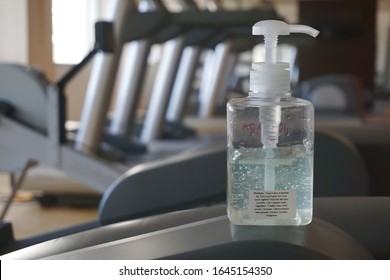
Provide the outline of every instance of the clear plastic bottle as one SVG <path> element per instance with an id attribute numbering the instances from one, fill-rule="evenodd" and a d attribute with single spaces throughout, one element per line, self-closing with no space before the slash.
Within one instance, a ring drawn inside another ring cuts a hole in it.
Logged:
<path id="1" fill-rule="evenodd" d="M 287 35 L 291 32 L 301 32 L 316 36 L 317 31 L 309 27 L 298 25 L 291 26 L 279 21 L 263 21 L 256 24 L 253 29 L 255 35 L 265 35 L 266 59 L 264 63 L 253 63 L 250 78 L 250 91 L 248 97 L 229 100 L 227 107 L 228 135 L 228 187 L 227 204 L 228 216 L 232 223 L 242 225 L 305 225 L 310 223 L 312 219 L 313 173 L 314 121 L 314 108 L 310 102 L 292 97 L 290 91 L 290 73 L 288 64 L 276 62 L 276 44 L 278 35 Z"/>

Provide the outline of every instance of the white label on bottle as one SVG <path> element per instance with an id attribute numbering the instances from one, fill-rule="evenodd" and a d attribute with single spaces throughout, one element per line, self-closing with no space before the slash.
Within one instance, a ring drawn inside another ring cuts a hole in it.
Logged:
<path id="1" fill-rule="evenodd" d="M 296 190 L 280 191 L 270 191 L 250 190 L 249 195 L 249 214 L 251 219 L 294 219 L 296 216 Z"/>

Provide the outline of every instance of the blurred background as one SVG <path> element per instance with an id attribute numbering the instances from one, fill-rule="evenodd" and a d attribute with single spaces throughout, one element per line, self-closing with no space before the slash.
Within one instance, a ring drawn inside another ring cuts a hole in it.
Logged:
<path id="1" fill-rule="evenodd" d="M 370 181 L 369 195 L 386 196 L 390 194 L 388 169 L 390 161 L 390 1 L 382 0 L 202 0 L 187 1 L 165 0 L 157 2 L 170 12 L 179 14 L 184 10 L 183 3 L 198 10 L 211 12 L 224 11 L 246 12 L 257 8 L 266 20 L 268 16 L 291 23 L 305 24 L 320 30 L 320 35 L 315 39 L 297 35 L 286 38 L 280 37 L 280 60 L 291 62 L 292 95 L 312 101 L 316 109 L 316 124 L 318 128 L 331 129 L 342 134 L 355 146 L 364 161 Z M 0 0 L 0 63 L 13 63 L 31 66 L 44 74 L 48 82 L 57 82 L 76 65 L 80 63 L 95 46 L 95 22 L 104 20 L 112 22 L 112 0 Z M 147 68 L 142 75 L 143 81 L 135 111 L 137 127 L 135 135 L 145 146 L 157 139 L 181 139 L 193 137 L 194 133 L 226 136 L 225 106 L 228 99 L 247 95 L 248 89 L 248 76 L 252 58 L 261 62 L 263 53 L 262 38 L 254 38 L 248 44 L 246 34 L 229 34 L 218 42 L 202 45 L 188 93 L 188 98 L 179 119 L 183 126 L 173 132 L 168 129 L 162 133 L 143 138 L 138 129 L 148 117 L 156 78 L 160 74 L 166 40 L 158 39 L 151 47 L 147 59 Z M 85 182 L 81 183 L 51 169 L 39 168 L 28 176 L 20 192 L 7 217 L 15 223 L 16 237 L 23 237 L 81 222 L 95 219 L 101 192 L 91 191 Z M 210 59 L 206 49 L 216 50 L 219 42 L 234 42 L 235 56 L 226 79 L 210 100 L 201 89 L 205 84 L 203 75 Z M 65 91 L 67 127 L 78 127 L 84 110 L 93 64 L 88 62 L 68 83 Z M 91 194 L 91 200 L 85 200 L 75 209 L 70 203 L 48 210 L 35 203 L 37 190 L 52 193 L 54 185 L 59 185 L 57 192 Z M 135 79 L 126 72 L 127 61 L 123 59 L 119 65 L 108 103 L 107 120 L 114 120 L 120 102 L 119 93 L 123 81 Z M 131 1 L 139 13 L 148 10 L 153 1 L 139 0 Z M 10 193 L 8 175 L 4 173 L 0 178 L 4 199 Z M 230 30 L 228 24 L 219 29 Z M 216 38 L 223 31 L 212 34 Z"/>

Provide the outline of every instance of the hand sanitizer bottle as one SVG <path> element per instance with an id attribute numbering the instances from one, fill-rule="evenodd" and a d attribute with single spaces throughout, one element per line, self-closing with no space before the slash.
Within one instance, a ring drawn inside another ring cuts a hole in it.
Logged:
<path id="1" fill-rule="evenodd" d="M 305 33 L 315 37 L 319 32 L 311 27 L 300 25 L 290 25 L 281 21 L 267 20 L 256 23 L 253 27 L 253 35 L 264 35 L 265 49 L 265 63 L 253 63 L 250 75 L 250 91 L 248 97 L 232 99 L 227 103 L 228 139 L 228 175 L 227 208 L 229 218 L 232 223 L 240 225 L 308 225 L 312 219 L 313 173 L 314 121 L 314 109 L 311 103 L 291 96 L 290 87 L 290 72 L 288 63 L 278 62 L 276 49 L 278 36 L 293 33 Z"/>

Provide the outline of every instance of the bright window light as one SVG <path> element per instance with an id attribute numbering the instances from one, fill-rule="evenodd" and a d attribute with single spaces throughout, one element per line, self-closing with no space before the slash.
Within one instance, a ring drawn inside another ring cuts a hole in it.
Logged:
<path id="1" fill-rule="evenodd" d="M 52 0 L 52 15 L 53 33 L 52 37 L 53 47 L 53 61 L 57 64 L 76 64 L 80 62 L 92 48 L 94 41 L 94 23 L 96 19 L 96 14 L 93 10 L 94 5 L 90 3 L 96 0 Z"/>

